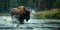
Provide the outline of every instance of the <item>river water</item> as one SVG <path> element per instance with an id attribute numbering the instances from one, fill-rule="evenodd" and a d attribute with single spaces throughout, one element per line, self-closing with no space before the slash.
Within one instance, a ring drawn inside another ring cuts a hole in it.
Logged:
<path id="1" fill-rule="evenodd" d="M 60 30 L 60 20 L 48 19 L 38 19 L 32 15 L 32 13 L 35 13 L 33 10 L 30 16 L 30 20 L 28 22 L 24 21 L 24 24 L 19 24 L 19 23 L 16 18 L 12 19 L 11 20 L 11 16 L 0 16 L 0 30 Z"/>
<path id="2" fill-rule="evenodd" d="M 17 27 L 18 23 L 13 23 L 13 19 L 12 21 L 11 16 L 0 16 L 0 30 L 60 30 L 60 20 L 48 19 L 35 19 L 31 18 L 28 22 L 24 21 L 24 24 L 19 24 L 19 27 L 18 25 Z"/>

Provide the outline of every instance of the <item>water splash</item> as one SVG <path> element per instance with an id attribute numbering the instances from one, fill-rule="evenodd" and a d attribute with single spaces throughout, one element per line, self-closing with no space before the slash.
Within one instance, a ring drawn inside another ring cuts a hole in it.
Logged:
<path id="1" fill-rule="evenodd" d="M 31 19 L 34 18 L 33 14 L 36 13 L 34 10 L 32 10 L 30 16 Z"/>
<path id="2" fill-rule="evenodd" d="M 7 16 L 3 16 L 2 19 L 4 21 L 8 21 L 6 22 L 12 21 L 11 17 Z"/>

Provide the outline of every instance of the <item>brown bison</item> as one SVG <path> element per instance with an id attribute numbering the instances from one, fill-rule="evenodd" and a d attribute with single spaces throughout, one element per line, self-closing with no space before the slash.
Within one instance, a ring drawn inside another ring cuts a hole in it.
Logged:
<path id="1" fill-rule="evenodd" d="M 24 19 L 26 19 L 27 22 L 30 18 L 30 11 L 26 10 L 25 7 L 26 6 L 18 6 L 20 7 L 11 9 L 10 13 L 11 11 L 11 13 L 12 20 L 14 15 L 16 16 L 14 17 L 19 19 L 17 20 L 21 23 L 19 24 L 22 24 L 24 23 Z"/>

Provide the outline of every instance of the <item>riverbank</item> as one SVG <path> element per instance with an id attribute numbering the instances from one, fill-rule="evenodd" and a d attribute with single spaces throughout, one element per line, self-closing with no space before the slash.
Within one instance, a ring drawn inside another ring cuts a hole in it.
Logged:
<path id="1" fill-rule="evenodd" d="M 34 16 L 38 18 L 42 18 L 53 19 L 60 19 L 60 9 L 56 8 L 57 9 L 51 9 L 47 11 L 40 11 L 33 14 Z"/>
<path id="2" fill-rule="evenodd" d="M 12 14 L 8 13 L 0 13 L 0 16 L 10 16 Z"/>

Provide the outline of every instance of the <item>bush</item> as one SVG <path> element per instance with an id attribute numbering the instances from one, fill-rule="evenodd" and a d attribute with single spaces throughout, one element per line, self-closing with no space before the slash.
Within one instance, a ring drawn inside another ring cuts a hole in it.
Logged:
<path id="1" fill-rule="evenodd" d="M 42 11 L 38 13 L 35 13 L 35 16 L 40 18 L 44 18 L 53 19 L 60 19 L 60 9 L 52 9 L 49 11 Z"/>
<path id="2" fill-rule="evenodd" d="M 50 14 L 48 14 L 44 17 L 51 19 L 60 19 L 60 12 L 56 12 L 58 13 Z"/>

